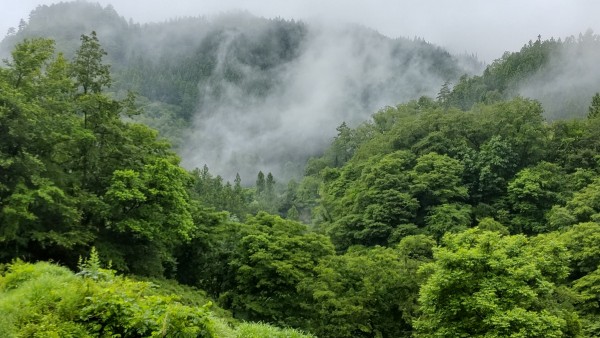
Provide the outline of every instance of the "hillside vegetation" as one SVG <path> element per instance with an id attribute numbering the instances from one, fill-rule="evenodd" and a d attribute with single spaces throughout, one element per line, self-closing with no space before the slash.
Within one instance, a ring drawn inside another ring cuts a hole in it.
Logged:
<path id="1" fill-rule="evenodd" d="M 15 337 L 483 337 L 595 337 L 600 333 L 600 93 L 587 97 L 585 117 L 548 119 L 541 101 L 519 96 L 515 88 L 551 65 L 542 60 L 546 50 L 597 45 L 599 38 L 591 33 L 564 42 L 539 40 L 497 60 L 480 76 L 463 76 L 455 86 L 444 83 L 435 98 L 426 96 L 385 107 L 355 127 L 341 121 L 328 147 L 306 163 L 301 179 L 285 181 L 267 170 L 258 172 L 255 183 L 243 183 L 240 174 L 231 183 L 206 167 L 184 170 L 172 145 L 134 117 L 147 114 L 134 94 L 116 91 L 106 52 L 95 32 L 80 35 L 74 51 L 63 54 L 56 41 L 38 36 L 17 42 L 0 76 L 0 336 Z M 567 110 L 556 116 L 572 116 Z"/>

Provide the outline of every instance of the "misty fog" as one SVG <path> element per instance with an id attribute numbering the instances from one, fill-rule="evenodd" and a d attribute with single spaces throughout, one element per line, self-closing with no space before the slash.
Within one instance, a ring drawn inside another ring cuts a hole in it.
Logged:
<path id="1" fill-rule="evenodd" d="M 535 75 L 523 83 L 518 90 L 520 95 L 536 99 L 540 101 L 545 110 L 546 119 L 568 118 L 574 116 L 585 116 L 592 97 L 595 93 L 600 91 L 600 66 L 598 62 L 600 58 L 600 42 L 590 29 L 576 37 L 570 37 L 565 40 L 565 48 L 551 54 L 548 64 Z"/>
<path id="2" fill-rule="evenodd" d="M 278 177 L 289 178 L 302 172 L 301 164 L 308 156 L 318 154 L 335 137 L 335 128 L 343 122 L 353 125 L 366 120 L 378 109 L 424 95 L 435 96 L 443 82 L 447 79 L 435 73 L 430 59 L 411 57 L 411 48 L 420 49 L 425 42 L 404 40 L 400 42 L 388 39 L 371 30 L 359 26 L 314 24 L 310 25 L 305 39 L 302 43 L 299 56 L 271 73 L 276 84 L 263 98 L 245 90 L 249 84 L 260 83 L 265 71 L 239 62 L 232 54 L 232 42 L 238 36 L 269 34 L 256 27 L 250 31 L 238 28 L 245 26 L 238 23 L 237 28 L 229 29 L 218 47 L 219 63 L 212 77 L 221 78 L 225 62 L 232 63 L 242 72 L 243 82 L 210 81 L 200 84 L 201 103 L 195 115 L 193 127 L 184 143 L 182 154 L 184 166 L 191 168 L 207 164 L 211 170 L 227 178 L 233 178 L 238 171 L 243 178 L 252 180 L 259 170 L 271 171 Z M 479 69 L 462 69 L 462 73 L 474 73 Z"/>
<path id="3" fill-rule="evenodd" d="M 488 63 L 501 56 L 504 51 L 516 51 L 522 46 L 523 42 L 538 35 L 561 37 L 575 35 L 590 28 L 599 33 L 600 25 L 596 14 L 600 12 L 600 2 L 593 0 L 530 0 L 526 1 L 512 0 L 463 0 L 456 2 L 434 0 L 402 1 L 373 0 L 369 1 L 351 0 L 330 0 L 326 1 L 310 0 L 255 0 L 251 1 L 231 0 L 147 0 L 142 3 L 134 0 L 96 0 L 103 5 L 111 5 L 128 20 L 141 23 L 156 22 L 189 16 L 211 16 L 233 10 L 245 10 L 260 17 L 302 20 L 320 19 L 327 22 L 346 23 L 357 23 L 374 29 L 389 37 L 421 37 L 454 53 L 474 53 L 482 60 Z M 0 14 L 0 34 L 4 35 L 9 27 L 17 27 L 21 18 L 27 20 L 29 12 L 38 5 L 56 3 L 56 0 L 16 0 L 3 2 Z"/>

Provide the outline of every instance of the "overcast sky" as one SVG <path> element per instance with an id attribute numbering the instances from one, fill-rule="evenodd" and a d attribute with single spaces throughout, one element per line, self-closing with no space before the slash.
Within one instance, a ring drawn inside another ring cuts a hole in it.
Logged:
<path id="1" fill-rule="evenodd" d="M 259 16 L 301 19 L 317 19 L 331 21 L 353 22 L 373 28 L 390 37 L 419 37 L 458 53 L 466 52 L 476 54 L 482 60 L 488 62 L 501 56 L 504 51 L 515 51 L 528 41 L 540 35 L 544 38 L 575 35 L 588 29 L 600 34 L 600 1 L 596 0 L 370 0 L 170 0 L 99 0 L 102 5 L 111 4 L 124 17 L 138 22 L 159 21 L 179 16 L 211 15 L 234 9 L 243 9 Z M 0 0 L 0 33 L 2 37 L 10 26 L 17 27 L 20 18 L 27 18 L 30 11 L 40 4 L 50 4 L 58 1 L 46 0 Z"/>

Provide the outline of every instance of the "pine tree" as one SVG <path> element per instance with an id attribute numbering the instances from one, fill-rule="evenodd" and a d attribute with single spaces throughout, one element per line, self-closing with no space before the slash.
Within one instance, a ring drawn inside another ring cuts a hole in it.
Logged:
<path id="1" fill-rule="evenodd" d="M 600 93 L 597 93 L 593 96 L 591 104 L 589 107 L 588 119 L 590 119 L 595 118 L 600 116 Z"/>
<path id="2" fill-rule="evenodd" d="M 266 191 L 269 196 L 271 196 L 274 194 L 274 190 L 275 182 L 274 178 L 271 172 L 269 172 L 266 179 Z"/>
<path id="3" fill-rule="evenodd" d="M 103 87 L 110 87 L 112 81 L 110 75 L 109 66 L 102 63 L 102 56 L 108 55 L 101 46 L 98 39 L 95 31 L 93 31 L 90 36 L 85 35 L 81 35 L 81 46 L 77 51 L 72 66 L 72 74 L 76 81 L 77 86 L 82 88 L 84 94 L 101 92 Z"/>
<path id="4" fill-rule="evenodd" d="M 242 190 L 241 182 L 241 178 L 239 174 L 240 173 L 236 173 L 236 176 L 234 182 L 234 190 L 236 193 L 240 193 Z"/>
<path id="5" fill-rule="evenodd" d="M 450 101 L 451 90 L 450 87 L 450 81 L 445 81 L 440 90 L 436 98 L 437 98 L 438 102 L 439 103 L 443 106 L 445 110 L 449 107 Z"/>
<path id="6" fill-rule="evenodd" d="M 265 177 L 263 172 L 261 171 L 258 172 L 256 183 L 256 189 L 257 195 L 261 195 L 265 190 Z"/>

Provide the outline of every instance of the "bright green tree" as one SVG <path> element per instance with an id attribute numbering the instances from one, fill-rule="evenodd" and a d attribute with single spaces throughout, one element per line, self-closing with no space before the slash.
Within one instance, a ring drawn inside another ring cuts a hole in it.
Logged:
<path id="1" fill-rule="evenodd" d="M 187 190 L 190 180 L 188 174 L 181 168 L 165 160 L 161 160 L 145 166 L 140 172 L 131 169 L 115 171 L 110 185 L 103 199 L 108 206 L 106 223 L 102 239 L 103 247 L 107 254 L 115 254 L 110 259 L 115 263 L 115 267 L 122 270 L 130 269 L 139 274 L 161 276 L 163 271 L 161 262 L 173 264 L 172 252 L 175 246 L 182 241 L 189 241 L 195 230 L 195 225 L 192 215 L 192 208 Z M 117 250 L 106 250 L 115 246 Z M 119 265 L 122 261 L 126 265 Z"/>
<path id="2" fill-rule="evenodd" d="M 548 222 L 551 227 L 555 229 L 561 229 L 578 223 L 591 221 L 596 222 L 600 222 L 600 179 L 595 177 L 594 181 L 589 184 L 582 189 L 574 193 L 571 199 L 564 206 L 558 205 L 554 205 L 547 215 Z"/>
<path id="3" fill-rule="evenodd" d="M 443 245 L 434 251 L 435 261 L 423 267 L 422 273 L 428 276 L 420 291 L 421 316 L 415 321 L 416 337 L 575 337 L 579 335 L 579 324 L 566 292 L 559 285 L 568 275 L 568 251 L 556 236 L 529 238 L 522 235 L 504 236 L 499 233 L 472 229 L 458 234 L 447 234 L 443 240 Z"/>
<path id="4" fill-rule="evenodd" d="M 467 189 L 463 186 L 461 178 L 463 173 L 463 166 L 460 162 L 445 155 L 441 155 L 434 153 L 429 153 L 418 158 L 416 163 L 411 173 L 412 183 L 410 187 L 412 194 L 416 196 L 420 203 L 421 209 L 427 210 L 430 206 L 467 199 L 468 194 Z"/>
<path id="5" fill-rule="evenodd" d="M 583 332 L 586 337 L 594 337 L 600 334 L 600 267 L 600 224 L 591 222 L 577 224 L 571 227 L 560 235 L 567 247 L 571 255 L 570 263 L 571 271 L 569 279 L 572 283 L 573 289 L 578 294 L 579 298 L 576 308 L 581 315 Z"/>

